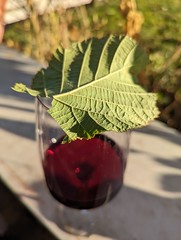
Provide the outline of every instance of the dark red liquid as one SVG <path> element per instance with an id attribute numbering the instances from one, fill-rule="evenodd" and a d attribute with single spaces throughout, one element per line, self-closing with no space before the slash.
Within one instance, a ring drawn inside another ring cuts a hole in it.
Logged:
<path id="1" fill-rule="evenodd" d="M 93 208 L 101 205 L 111 200 L 118 192 L 122 185 L 123 181 L 124 166 L 122 152 L 112 140 L 102 135 L 97 135 L 96 137 L 89 140 L 77 140 L 67 144 L 61 144 L 62 138 L 54 144 L 50 145 L 45 154 L 45 158 L 43 164 L 47 185 L 52 195 L 60 202 L 72 208 L 85 209 Z"/>

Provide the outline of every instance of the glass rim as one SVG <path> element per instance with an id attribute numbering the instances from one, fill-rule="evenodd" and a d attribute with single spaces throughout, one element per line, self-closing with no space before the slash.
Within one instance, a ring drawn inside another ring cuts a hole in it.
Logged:
<path id="1" fill-rule="evenodd" d="M 45 97 L 37 96 L 36 99 L 42 106 L 48 110 L 50 109 L 52 100 L 54 99 L 50 97 Z M 47 101 L 46 103 L 44 102 Z"/>

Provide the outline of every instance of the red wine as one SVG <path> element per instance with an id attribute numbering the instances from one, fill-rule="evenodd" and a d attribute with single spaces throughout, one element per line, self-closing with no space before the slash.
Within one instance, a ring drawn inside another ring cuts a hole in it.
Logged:
<path id="1" fill-rule="evenodd" d="M 117 194 L 123 183 L 123 174 L 124 170 L 123 155 L 121 149 L 116 145 L 114 141 L 100 134 L 89 140 L 77 140 L 66 144 L 62 144 L 62 138 L 55 143 L 49 146 L 45 153 L 45 158 L 43 162 L 43 166 L 46 180 L 49 189 L 54 198 L 65 205 L 73 208 L 84 209 L 90 209 L 101 205 L 109 201 Z"/>

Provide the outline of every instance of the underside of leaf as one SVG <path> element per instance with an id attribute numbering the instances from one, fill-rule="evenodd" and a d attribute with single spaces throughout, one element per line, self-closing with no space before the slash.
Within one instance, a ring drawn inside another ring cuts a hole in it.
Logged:
<path id="1" fill-rule="evenodd" d="M 67 142 L 79 138 L 91 138 L 98 133 L 111 130 L 120 132 L 146 125 L 151 120 L 158 116 L 158 110 L 156 106 L 156 95 L 152 93 L 148 93 L 137 84 L 137 75 L 148 62 L 148 57 L 140 46 L 133 40 L 127 36 L 115 36 L 111 35 L 100 39 L 93 38 L 80 43 L 75 43 L 68 49 L 58 48 L 51 61 L 46 69 L 41 69 L 34 77 L 30 88 L 20 84 L 15 85 L 14 89 L 23 92 L 27 92 L 34 96 L 53 97 L 52 106 L 49 111 L 52 117 L 56 120 L 67 135 Z"/>

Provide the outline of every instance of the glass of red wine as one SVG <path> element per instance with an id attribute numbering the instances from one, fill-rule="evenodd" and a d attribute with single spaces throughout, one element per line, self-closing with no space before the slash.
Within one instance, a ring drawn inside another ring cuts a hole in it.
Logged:
<path id="1" fill-rule="evenodd" d="M 104 219 L 104 206 L 112 204 L 118 195 L 123 184 L 125 168 L 126 166 L 129 146 L 130 132 L 117 133 L 115 132 L 107 132 L 98 134 L 93 138 L 89 140 L 84 139 L 80 140 L 76 140 L 69 143 L 62 144 L 62 141 L 65 136 L 64 132 L 47 111 L 50 106 L 50 100 L 44 99 L 37 99 L 36 102 L 37 117 L 36 126 L 37 137 L 43 169 L 47 186 L 51 194 L 63 210 L 60 214 L 61 226 L 65 230 L 75 234 L 91 234 L 91 231 L 96 232 L 95 227 L 99 224 L 95 220 L 97 211 L 100 219 L 100 215 L 101 213 Z"/>

